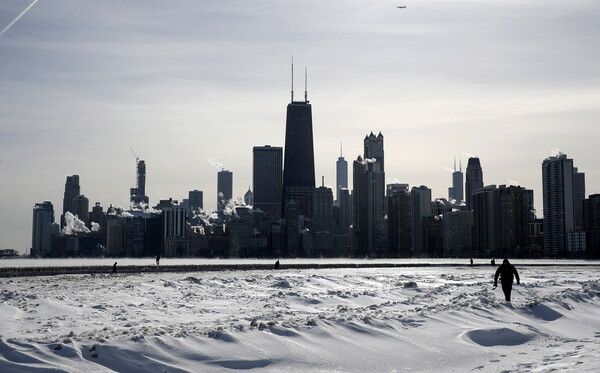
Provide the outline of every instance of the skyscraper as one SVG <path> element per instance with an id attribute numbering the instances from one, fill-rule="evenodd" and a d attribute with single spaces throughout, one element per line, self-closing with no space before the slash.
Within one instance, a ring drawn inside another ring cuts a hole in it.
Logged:
<path id="1" fill-rule="evenodd" d="M 71 212 L 75 215 L 82 221 L 86 224 L 89 218 L 89 199 L 83 195 L 79 195 L 74 197 L 72 201 L 72 207 Z"/>
<path id="2" fill-rule="evenodd" d="M 384 164 L 384 140 L 383 136 L 380 131 L 376 137 L 371 131 L 370 135 L 366 136 L 364 140 L 364 159 L 367 161 L 374 159 L 380 164 L 380 169 L 382 172 L 385 171 Z"/>
<path id="3" fill-rule="evenodd" d="M 137 160 L 136 175 L 136 188 L 130 188 L 130 201 L 132 204 L 139 205 L 140 203 L 149 204 L 149 198 L 145 194 L 146 172 L 146 165 L 144 160 Z"/>
<path id="4" fill-rule="evenodd" d="M 188 191 L 189 208 L 193 211 L 203 210 L 203 191 L 198 190 Z"/>
<path id="5" fill-rule="evenodd" d="M 467 210 L 473 210 L 472 201 L 471 203 L 473 192 L 484 187 L 483 179 L 483 173 L 479 158 L 475 157 L 469 158 L 466 172 L 465 193 L 466 204 Z"/>
<path id="6" fill-rule="evenodd" d="M 411 228 L 412 250 L 415 255 L 420 256 L 425 255 L 424 238 L 424 219 L 432 216 L 431 209 L 431 189 L 423 185 L 419 187 L 413 187 L 411 190 L 411 211 L 412 223 Z"/>
<path id="7" fill-rule="evenodd" d="M 372 133 L 364 138 L 364 158 L 359 156 L 353 163 L 353 190 L 354 232 L 357 244 L 354 255 L 365 256 L 379 256 L 384 255 L 388 248 L 387 241 L 387 223 L 385 219 L 385 173 L 383 169 L 384 160 L 383 147 L 383 136 L 380 132 L 376 138 Z"/>
<path id="8" fill-rule="evenodd" d="M 269 145 L 264 146 L 257 146 L 253 147 L 253 177 L 254 209 L 263 211 L 269 215 L 271 222 L 278 222 L 281 216 L 283 159 L 283 147 L 273 147 Z"/>
<path id="9" fill-rule="evenodd" d="M 32 239 L 31 256 L 37 257 L 38 256 L 45 256 L 51 254 L 51 234 L 54 223 L 55 223 L 53 206 L 50 201 L 45 201 L 42 203 L 36 203 L 33 209 Z"/>
<path id="10" fill-rule="evenodd" d="M 575 229 L 582 229 L 584 225 L 583 210 L 583 202 L 585 198 L 585 173 L 578 171 L 577 167 L 573 167 L 573 187 L 574 209 Z"/>
<path id="11" fill-rule="evenodd" d="M 456 159 L 454 162 L 454 171 L 452 174 L 452 186 L 449 190 L 449 199 L 455 201 L 456 205 L 460 205 L 461 202 L 463 202 L 463 178 L 462 167 L 461 163 L 458 171 L 456 168 Z"/>
<path id="12" fill-rule="evenodd" d="M 544 219 L 543 223 L 544 241 L 544 254 L 551 257 L 560 256 L 568 256 L 566 244 L 567 233 L 575 231 L 574 187 L 574 175 L 576 171 L 573 166 L 573 159 L 569 159 L 566 154 L 561 154 L 547 158 L 542 162 L 543 205 Z"/>
<path id="13" fill-rule="evenodd" d="M 81 194 L 80 193 L 79 175 L 74 175 L 70 176 L 67 176 L 65 186 L 63 201 L 63 209 L 61 217 L 61 224 L 63 227 L 65 223 L 64 216 L 67 211 L 72 211 L 72 204 L 73 198 Z"/>
<path id="14" fill-rule="evenodd" d="M 231 201 L 232 197 L 233 187 L 233 173 L 227 170 L 222 170 L 218 172 L 217 187 L 217 211 L 222 212 L 227 204 Z"/>
<path id="15" fill-rule="evenodd" d="M 293 92 L 293 76 L 292 79 L 292 101 L 287 107 L 285 142 L 285 148 L 282 195 L 282 216 L 285 222 L 283 245 L 284 255 L 293 256 L 299 253 L 300 247 L 305 237 L 300 237 L 300 232 L 306 232 L 305 222 L 309 222 L 312 215 L 312 200 L 315 187 L 315 177 L 311 104 L 308 100 L 306 87 L 304 101 L 294 101 Z"/>
<path id="16" fill-rule="evenodd" d="M 410 256 L 412 243 L 411 234 L 411 196 L 408 184 L 389 184 L 386 191 L 388 224 L 388 251 L 391 256 L 407 257 Z"/>
<path id="17" fill-rule="evenodd" d="M 347 162 L 343 156 L 340 148 L 340 155 L 336 163 L 336 200 L 339 206 L 340 193 L 340 189 L 344 188 L 348 188 L 348 166 Z"/>

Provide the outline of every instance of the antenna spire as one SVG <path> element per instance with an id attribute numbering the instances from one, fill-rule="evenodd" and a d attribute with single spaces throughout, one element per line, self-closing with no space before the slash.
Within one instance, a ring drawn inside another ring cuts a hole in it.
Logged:
<path id="1" fill-rule="evenodd" d="M 292 53 L 291 68 L 291 100 L 292 104 L 294 100 L 294 96 L 293 75 L 293 55 Z"/>
<path id="2" fill-rule="evenodd" d="M 456 157 L 454 157 L 454 172 L 456 172 Z"/>
<path id="3" fill-rule="evenodd" d="M 322 187 L 324 187 L 324 176 L 322 176 Z"/>
<path id="4" fill-rule="evenodd" d="M 305 66 L 305 93 L 304 91 L 305 96 L 305 100 L 306 104 L 308 102 L 307 95 L 307 69 Z"/>
<path id="5" fill-rule="evenodd" d="M 342 142 L 340 142 L 340 157 L 343 157 L 343 155 Z"/>

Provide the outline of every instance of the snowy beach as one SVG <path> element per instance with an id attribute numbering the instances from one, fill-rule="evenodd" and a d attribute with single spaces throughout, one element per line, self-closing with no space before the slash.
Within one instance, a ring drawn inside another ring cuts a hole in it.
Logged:
<path id="1" fill-rule="evenodd" d="M 505 302 L 500 288 L 493 289 L 494 266 L 464 266 L 464 260 L 455 260 L 456 266 L 444 265 L 429 267 L 302 269 L 227 271 L 65 275 L 0 278 L 0 372 L 213 372 L 254 369 L 258 371 L 389 372 L 477 371 L 488 372 L 600 371 L 600 265 L 588 262 L 547 263 L 543 266 L 530 266 L 514 261 L 521 277 L 521 285 L 514 285 L 512 303 Z"/>

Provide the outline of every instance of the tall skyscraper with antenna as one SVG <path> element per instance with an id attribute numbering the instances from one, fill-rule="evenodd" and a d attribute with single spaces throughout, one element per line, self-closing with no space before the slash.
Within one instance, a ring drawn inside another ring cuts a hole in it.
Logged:
<path id="1" fill-rule="evenodd" d="M 342 145 L 340 143 L 340 155 L 336 163 L 336 199 L 339 205 L 340 193 L 340 189 L 344 188 L 348 188 L 348 164 L 343 155 L 342 149 Z"/>
<path id="2" fill-rule="evenodd" d="M 301 254 L 306 240 L 306 234 L 309 230 L 307 225 L 312 215 L 313 196 L 315 185 L 314 151 L 313 146 L 312 113 L 311 106 L 308 100 L 307 91 L 307 74 L 305 69 L 305 90 L 304 101 L 294 101 L 293 76 L 293 60 L 292 62 L 292 78 L 291 101 L 287 107 L 285 143 L 284 150 L 284 163 L 282 197 L 282 215 L 285 226 L 283 230 L 283 255 L 292 256 Z"/>
<path id="3" fill-rule="evenodd" d="M 452 174 L 452 187 L 449 188 L 449 200 L 454 200 L 458 206 L 463 200 L 463 180 L 462 165 L 459 160 L 459 169 L 457 172 L 456 165 L 456 159 L 454 159 L 454 171 Z"/>

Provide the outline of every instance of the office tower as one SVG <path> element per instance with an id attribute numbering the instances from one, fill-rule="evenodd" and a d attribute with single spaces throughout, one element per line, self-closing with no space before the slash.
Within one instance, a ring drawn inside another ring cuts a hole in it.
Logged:
<path id="1" fill-rule="evenodd" d="M 337 204 L 338 204 L 338 209 L 337 234 L 341 235 L 345 235 L 348 233 L 350 225 L 352 224 L 352 198 L 350 192 L 347 188 L 340 188 L 339 192 Z"/>
<path id="2" fill-rule="evenodd" d="M 472 251 L 472 239 L 473 217 L 473 211 L 466 211 L 456 210 L 445 214 L 443 218 L 444 255 L 446 257 L 469 257 L 473 256 Z"/>
<path id="3" fill-rule="evenodd" d="M 578 171 L 577 167 L 573 167 L 573 195 L 574 211 L 575 229 L 582 229 L 584 225 L 583 212 L 583 201 L 585 198 L 585 173 Z"/>
<path id="4" fill-rule="evenodd" d="M 199 211 L 203 210 L 203 191 L 198 190 L 188 191 L 188 199 L 189 209 L 193 211 Z"/>
<path id="5" fill-rule="evenodd" d="M 452 187 L 449 188 L 449 200 L 454 202 L 456 205 L 460 205 L 463 200 L 463 178 L 462 167 L 461 163 L 458 172 L 456 166 L 456 159 L 454 162 L 454 171 L 452 174 Z"/>
<path id="6" fill-rule="evenodd" d="M 542 175 L 543 197 L 544 220 L 543 224 L 544 238 L 544 255 L 552 257 L 564 257 L 568 256 L 566 244 L 566 238 L 569 232 L 575 231 L 574 187 L 574 177 L 575 171 L 573 165 L 573 160 L 568 158 L 566 154 L 561 154 L 547 158 L 542 163 Z"/>
<path id="7" fill-rule="evenodd" d="M 247 206 L 253 206 L 254 202 L 254 198 L 253 193 L 250 188 L 249 188 L 247 192 L 244 195 L 244 204 Z"/>
<path id="8" fill-rule="evenodd" d="M 529 203 L 527 190 L 519 186 L 508 186 L 502 185 L 495 191 L 499 196 L 501 229 L 501 237 L 499 257 L 513 257 L 522 253 L 529 244 L 529 228 L 528 224 L 530 216 Z"/>
<path id="9" fill-rule="evenodd" d="M 388 225 L 388 252 L 390 256 L 396 257 L 409 257 L 411 253 L 412 238 L 411 231 L 411 195 L 408 184 L 388 184 L 386 190 Z"/>
<path id="10" fill-rule="evenodd" d="M 287 107 L 283 177 L 282 198 L 282 216 L 285 223 L 283 243 L 284 256 L 294 256 L 299 253 L 302 245 L 306 242 L 305 237 L 300 237 L 300 232 L 305 232 L 312 215 L 312 199 L 315 187 L 315 177 L 311 104 L 308 100 L 306 87 L 304 101 L 294 101 L 293 92 L 293 64 L 292 67 L 292 101 Z"/>
<path id="11" fill-rule="evenodd" d="M 533 223 L 536 219 L 536 212 L 534 202 L 534 191 L 531 189 L 526 189 L 524 192 L 527 203 L 528 215 L 528 221 Z"/>
<path id="12" fill-rule="evenodd" d="M 156 207 L 162 211 L 162 227 L 163 249 L 164 256 L 188 256 L 189 242 L 186 238 L 186 209 L 182 206 L 179 205 L 177 200 L 168 199 L 170 200 L 160 200 L 159 205 Z"/>
<path id="13" fill-rule="evenodd" d="M 380 165 L 380 169 L 383 173 L 385 171 L 384 164 L 384 146 L 383 144 L 384 140 L 383 136 L 380 131 L 377 137 L 371 132 L 364 140 L 364 158 L 366 161 L 375 159 Z"/>
<path id="14" fill-rule="evenodd" d="M 232 198 L 233 184 L 233 175 L 231 171 L 226 170 L 222 170 L 218 172 L 217 189 L 217 211 L 222 212 L 225 208 Z"/>
<path id="15" fill-rule="evenodd" d="M 411 213 L 412 221 L 411 228 L 412 252 L 417 256 L 422 256 L 426 254 L 424 244 L 424 219 L 432 216 L 431 211 L 431 189 L 423 185 L 419 187 L 413 187 L 411 190 Z"/>
<path id="16" fill-rule="evenodd" d="M 33 210 L 32 239 L 31 256 L 36 257 L 49 255 L 51 252 L 51 235 L 54 223 L 55 223 L 53 206 L 50 201 L 45 201 L 42 203 L 35 203 Z"/>
<path id="17" fill-rule="evenodd" d="M 600 194 L 593 194 L 583 201 L 584 221 L 584 227 L 586 235 L 586 244 L 587 252 L 586 257 L 590 259 L 600 259 Z"/>
<path id="18" fill-rule="evenodd" d="M 342 150 L 340 148 L 340 155 L 336 163 L 336 200 L 339 206 L 340 193 L 340 189 L 344 188 L 348 188 L 348 165 L 345 159 L 342 154 Z"/>
<path id="19" fill-rule="evenodd" d="M 281 216 L 283 165 L 283 147 L 273 147 L 269 145 L 257 146 L 253 147 L 253 177 L 254 209 L 262 211 L 268 214 L 270 220 L 274 223 L 278 222 Z"/>
<path id="20" fill-rule="evenodd" d="M 72 201 L 71 212 L 75 215 L 82 221 L 85 223 L 87 223 L 89 219 L 89 199 L 83 195 L 79 195 L 74 197 Z"/>
<path id="21" fill-rule="evenodd" d="M 101 231 L 103 235 L 105 235 L 104 231 L 105 232 L 107 220 L 106 215 L 103 211 L 103 207 L 101 206 L 100 202 L 96 202 L 90 214 L 89 215 L 89 221 L 91 226 L 93 222 L 94 223 L 97 223 L 99 227 L 98 226 L 100 233 Z M 92 225 L 92 230 L 94 230 L 93 227 Z"/>
<path id="22" fill-rule="evenodd" d="M 81 194 L 80 193 L 79 175 L 73 175 L 71 176 L 67 176 L 65 186 L 63 201 L 63 209 L 61 217 L 61 226 L 64 226 L 65 224 L 64 216 L 67 211 L 72 211 L 72 204 L 73 198 Z"/>
<path id="23" fill-rule="evenodd" d="M 466 206 L 467 210 L 473 210 L 471 199 L 474 191 L 484 187 L 483 178 L 483 172 L 481 167 L 479 158 L 472 157 L 469 158 L 466 172 L 465 192 Z"/>
<path id="24" fill-rule="evenodd" d="M 372 134 L 365 137 L 365 158 L 359 157 L 353 163 L 353 190 L 354 232 L 357 244 L 354 255 L 363 256 L 383 256 L 387 250 L 387 223 L 385 219 L 385 174 L 383 170 L 383 137 L 380 133 L 377 138 Z"/>
<path id="25" fill-rule="evenodd" d="M 149 198 L 145 194 L 146 172 L 146 165 L 144 160 L 139 160 L 135 159 L 137 160 L 136 167 L 136 188 L 130 188 L 130 201 L 132 205 L 149 204 Z"/>
<path id="26" fill-rule="evenodd" d="M 333 189 L 323 186 L 315 189 L 313 201 L 313 213 L 311 227 L 313 238 L 313 249 L 310 256 L 324 256 L 328 257 L 332 256 L 333 248 L 332 242 L 333 232 Z"/>
<path id="27" fill-rule="evenodd" d="M 473 256 L 478 257 L 488 257 L 497 255 L 500 252 L 501 218 L 499 207 L 498 194 L 494 193 L 496 189 L 496 185 L 489 185 L 474 191 L 471 197 L 471 209 L 473 212 Z"/>

